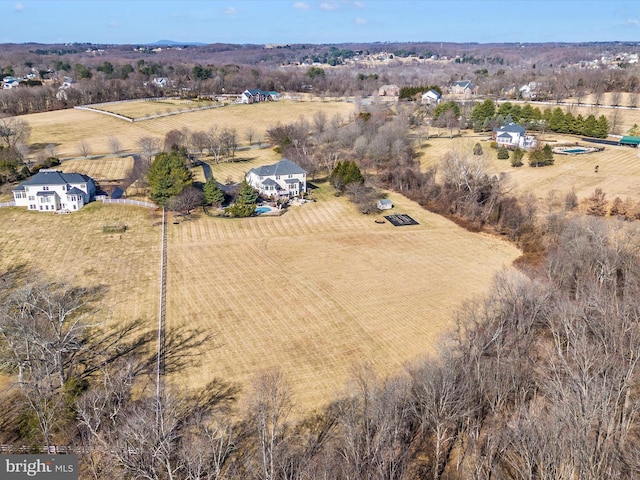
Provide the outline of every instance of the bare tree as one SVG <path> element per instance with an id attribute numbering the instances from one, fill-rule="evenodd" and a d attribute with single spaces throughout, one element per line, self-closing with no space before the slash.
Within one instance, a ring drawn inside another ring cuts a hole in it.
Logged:
<path id="1" fill-rule="evenodd" d="M 186 188 L 178 195 L 170 199 L 167 204 L 168 208 L 174 211 L 177 211 L 189 215 L 193 209 L 203 205 L 205 200 L 203 192 L 197 188 L 192 186 Z"/>
<path id="2" fill-rule="evenodd" d="M 154 154 L 158 152 L 160 148 L 160 144 L 159 139 L 147 136 L 144 136 L 139 139 L 137 143 L 138 148 L 141 150 L 141 154 L 146 163 L 150 165 Z"/>
<path id="3" fill-rule="evenodd" d="M 201 155 L 207 146 L 209 141 L 207 133 L 203 131 L 196 131 L 191 134 L 190 138 L 190 142 L 193 148 L 198 151 Z"/>
<path id="4" fill-rule="evenodd" d="M 31 131 L 30 126 L 24 121 L 14 117 L 0 117 L 0 141 L 5 147 L 10 149 L 20 144 L 28 144 Z"/>
<path id="5" fill-rule="evenodd" d="M 121 150 L 121 146 L 120 142 L 117 137 L 113 136 L 110 136 L 108 140 L 108 144 L 110 152 L 114 155 L 115 155 L 119 154 Z"/>
<path id="6" fill-rule="evenodd" d="M 247 458 L 248 461 L 255 461 L 255 469 L 256 477 L 266 480 L 275 480 L 278 476 L 278 472 L 286 455 L 285 442 L 289 428 L 288 419 L 292 406 L 292 400 L 287 381 L 282 373 L 276 369 L 259 374 L 253 381 L 248 401 L 248 411 L 249 415 L 248 422 L 257 440 L 257 458 Z"/>
<path id="7" fill-rule="evenodd" d="M 253 141 L 256 137 L 256 133 L 254 128 L 250 126 L 246 128 L 245 133 L 245 137 L 250 146 L 251 146 Z"/>
<path id="8" fill-rule="evenodd" d="M 85 140 L 81 140 L 78 144 L 78 153 L 83 157 L 86 159 L 89 156 L 90 152 L 90 147 L 87 141 Z"/>

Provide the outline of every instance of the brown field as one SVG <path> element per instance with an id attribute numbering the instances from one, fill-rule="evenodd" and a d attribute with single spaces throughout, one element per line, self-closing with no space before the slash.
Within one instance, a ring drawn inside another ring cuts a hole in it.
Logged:
<path id="1" fill-rule="evenodd" d="M 157 114 L 171 112 L 177 112 L 183 110 L 200 107 L 215 105 L 217 102 L 205 101 L 179 100 L 175 99 L 165 99 L 163 100 L 139 101 L 132 102 L 114 103 L 95 106 L 94 108 L 101 110 L 119 114 L 135 119 Z"/>
<path id="2" fill-rule="evenodd" d="M 60 157 L 80 157 L 79 143 L 84 140 L 89 146 L 90 156 L 110 153 L 109 138 L 114 137 L 118 139 L 123 152 L 130 153 L 137 151 L 136 143 L 141 137 L 148 136 L 156 137 L 161 140 L 169 130 L 186 128 L 192 131 L 214 128 L 236 128 L 240 144 L 246 143 L 245 134 L 250 127 L 255 131 L 254 142 L 265 139 L 265 131 L 279 122 L 286 123 L 297 121 L 302 115 L 311 121 L 315 112 L 324 111 L 330 119 L 335 113 L 345 118 L 353 113 L 354 105 L 346 102 L 311 102 L 280 101 L 248 105 L 232 105 L 221 108 L 187 113 L 134 123 L 129 122 L 95 112 L 73 109 L 27 115 L 20 117 L 32 127 L 31 144 L 43 147 L 50 144 L 56 145 L 56 155 Z M 129 101 L 128 108 L 137 103 Z"/>
<path id="3" fill-rule="evenodd" d="M 157 221 L 152 210 L 138 207 L 115 205 L 106 205 L 96 202 L 71 215 L 59 215 L 30 212 L 23 208 L 0 208 L 0 223 L 2 230 L 0 237 L 0 271 L 23 263 L 44 273 L 45 278 L 53 280 L 66 280 L 73 284 L 84 286 L 103 284 L 109 287 L 97 320 L 108 322 L 131 320 L 139 318 L 152 319 L 157 315 L 157 289 L 159 281 L 159 256 L 160 228 L 154 225 Z M 103 225 L 126 224 L 128 228 L 125 234 L 103 234 Z"/>
<path id="4" fill-rule="evenodd" d="M 258 370 L 279 367 L 290 377 L 298 403 L 316 407 L 341 388 L 354 365 L 367 361 L 383 374 L 396 370 L 408 361 L 435 351 L 443 336 L 452 329 L 452 313 L 461 302 L 485 291 L 494 273 L 511 264 L 520 251 L 497 239 L 470 233 L 398 195 L 390 195 L 396 205 L 394 212 L 408 213 L 421 224 L 417 226 L 398 227 L 376 224 L 373 216 L 360 215 L 346 199 L 333 197 L 332 189 L 325 184 L 315 194 L 320 201 L 289 209 L 283 216 L 245 219 L 230 219 L 206 217 L 169 225 L 168 324 L 195 323 L 216 334 L 218 347 L 207 351 L 200 366 L 180 381 L 190 385 L 202 385 L 215 375 L 245 383 Z"/>
<path id="5" fill-rule="evenodd" d="M 178 224 L 169 221 L 168 278 L 168 326 L 195 324 L 216 335 L 217 347 L 206 351 L 199 366 L 174 381 L 197 387 L 218 376 L 244 384 L 259 370 L 279 366 L 290 377 L 297 403 L 305 408 L 322 404 L 340 389 L 355 364 L 369 362 L 382 374 L 392 372 L 413 359 L 433 352 L 452 327 L 452 313 L 461 302 L 485 291 L 494 273 L 511 264 L 520 251 L 497 239 L 468 232 L 394 193 L 395 212 L 410 213 L 421 225 L 405 227 L 375 224 L 373 216 L 361 216 L 345 198 L 335 198 L 326 184 L 314 193 L 319 201 L 292 208 L 281 217 L 229 219 L 197 215 Z M 159 227 L 157 214 L 148 209 L 95 203 L 72 215 L 52 215 L 15 208 L 0 209 L 0 224 L 4 225 L 0 241 L 0 270 L 22 263 L 42 270 L 51 279 L 63 278 L 78 284 L 106 284 L 109 289 L 98 318 L 107 322 L 145 318 L 150 328 L 155 328 L 158 294 Z M 125 223 L 129 228 L 125 234 L 102 234 L 103 225 Z"/>
<path id="6" fill-rule="evenodd" d="M 319 201 L 292 208 L 281 217 L 226 219 L 195 214 L 177 224 L 169 221 L 168 328 L 183 323 L 201 326 L 217 336 L 217 347 L 207 350 L 199 366 L 174 382 L 199 387 L 216 376 L 246 384 L 252 375 L 265 368 L 281 367 L 291 380 L 298 405 L 319 406 L 341 388 L 354 365 L 367 361 L 383 374 L 397 370 L 415 358 L 434 352 L 452 328 L 452 313 L 465 300 L 484 292 L 494 274 L 512 263 L 520 251 L 496 238 L 470 233 L 397 194 L 390 195 L 396 206 L 394 212 L 411 214 L 421 225 L 404 227 L 374 223 L 375 216 L 361 216 L 345 198 L 335 198 L 331 188 L 324 184 L 313 194 Z M 51 215 L 14 208 L 0 210 L 0 270 L 22 262 L 44 271 L 52 278 L 66 277 L 79 284 L 104 283 L 110 287 L 100 317 L 109 322 L 144 317 L 153 329 L 157 316 L 159 233 L 157 214 L 145 208 L 93 204 L 72 215 Z M 276 122 L 291 122 L 320 110 L 328 114 L 350 115 L 354 105 L 341 102 L 279 102 L 254 105 L 239 105 L 167 117 L 133 124 L 93 112 L 70 110 L 24 116 L 32 127 L 32 142 L 41 145 L 57 143 L 59 156 L 77 156 L 77 143 L 84 138 L 92 147 L 92 155 L 108 153 L 108 137 L 117 137 L 124 150 L 132 151 L 138 138 L 149 135 L 161 138 L 171 128 L 206 130 L 214 126 L 236 128 L 242 141 L 249 126 L 261 135 Z M 482 143 L 491 172 L 507 172 L 515 191 L 533 191 L 543 200 L 552 189 L 564 193 L 574 186 L 579 197 L 587 196 L 599 185 L 612 199 L 614 195 L 640 197 L 634 189 L 640 177 L 638 150 L 607 146 L 603 153 L 574 156 L 556 155 L 556 165 L 539 169 L 510 167 L 508 161 L 498 161 L 486 141 Z M 210 165 L 217 181 L 239 181 L 250 168 L 280 159 L 270 148 L 238 151 L 237 161 Z M 63 161 L 64 170 L 82 170 L 94 176 L 116 177 L 130 170 L 130 158 L 105 158 Z M 420 150 L 423 168 L 436 163 L 453 147 L 468 152 L 484 137 L 466 135 L 458 139 L 430 138 Z M 125 234 L 104 235 L 102 225 L 124 223 L 130 227 Z M 205 180 L 201 166 L 194 171 L 197 181 Z M 576 140 L 545 135 L 547 140 Z"/>
<path id="7" fill-rule="evenodd" d="M 547 198 L 548 193 L 553 191 L 558 192 L 563 196 L 573 188 L 579 198 L 590 196 L 596 188 L 601 188 L 610 200 L 618 196 L 624 199 L 628 197 L 640 200 L 640 190 L 636 187 L 640 182 L 640 149 L 605 145 L 605 150 L 601 152 L 577 155 L 554 155 L 555 165 L 539 168 L 532 168 L 528 166 L 527 156 L 523 159 L 524 165 L 518 168 L 511 167 L 509 160 L 497 160 L 496 150 L 490 148 L 486 135 L 466 135 L 461 138 L 431 138 L 423 143 L 427 146 L 420 149 L 420 161 L 423 168 L 436 165 L 448 151 L 453 150 L 465 153 L 472 157 L 472 149 L 476 142 L 481 143 L 489 171 L 493 173 L 506 172 L 510 187 L 517 193 L 531 192 L 541 199 Z M 543 139 L 551 142 L 551 146 L 563 143 L 573 143 L 580 141 L 579 137 L 552 135 L 545 134 Z M 599 165 L 599 172 L 595 173 L 595 165 Z"/>
<path id="8" fill-rule="evenodd" d="M 132 156 L 117 157 L 109 156 L 104 157 L 87 159 L 73 159 L 62 162 L 60 166 L 55 168 L 65 172 L 73 172 L 85 174 L 93 178 L 99 182 L 109 180 L 113 181 L 123 179 L 127 177 L 133 168 L 134 164 L 134 160 Z"/>

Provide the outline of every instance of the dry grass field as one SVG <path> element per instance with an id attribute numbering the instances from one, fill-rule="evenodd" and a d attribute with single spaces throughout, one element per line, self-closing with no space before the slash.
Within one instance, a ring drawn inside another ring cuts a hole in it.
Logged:
<path id="1" fill-rule="evenodd" d="M 301 117 L 305 117 L 311 122 L 316 111 L 323 111 L 329 119 L 336 114 L 346 118 L 353 113 L 354 105 L 346 102 L 313 102 L 280 101 L 248 105 L 232 105 L 220 108 L 199 111 L 133 123 L 95 112 L 74 109 L 26 115 L 20 118 L 28 123 L 32 129 L 30 143 L 43 148 L 50 144 L 56 145 L 56 155 L 60 157 L 80 157 L 80 141 L 88 143 L 90 155 L 102 155 L 110 153 L 109 142 L 110 137 L 118 139 L 123 152 L 130 153 L 137 151 L 136 143 L 141 137 L 150 136 L 162 140 L 169 130 L 186 128 L 192 131 L 201 130 L 207 131 L 212 128 L 235 128 L 241 145 L 246 142 L 245 134 L 250 127 L 255 133 L 253 141 L 264 140 L 265 131 L 279 122 L 288 123 L 296 121 Z M 127 108 L 145 108 L 144 104 L 149 102 L 126 102 Z"/>
<path id="2" fill-rule="evenodd" d="M 161 100 L 139 101 L 130 102 L 114 103 L 96 106 L 94 108 L 105 111 L 119 114 L 135 119 L 157 114 L 182 111 L 183 110 L 201 107 L 215 105 L 217 102 L 205 101 L 179 100 L 174 99 L 165 99 Z"/>
<path id="3" fill-rule="evenodd" d="M 86 286 L 102 284 L 109 287 L 97 320 L 108 322 L 118 322 L 140 318 L 154 320 L 157 314 L 158 299 L 160 227 L 153 225 L 159 221 L 152 210 L 138 207 L 115 205 L 105 205 L 95 202 L 70 215 L 57 215 L 32 211 L 17 207 L 0 209 L 0 223 L 2 230 L 0 237 L 0 271 L 23 263 L 42 272 L 45 280 L 65 280 L 75 285 Z M 103 234 L 103 225 L 116 225 L 127 224 L 127 231 L 122 234 Z"/>
<path id="4" fill-rule="evenodd" d="M 129 175 L 134 166 L 134 160 L 132 156 L 117 157 L 110 156 L 88 159 L 73 159 L 62 162 L 60 166 L 55 168 L 65 172 L 73 172 L 85 174 L 93 178 L 99 182 L 103 181 L 112 180 L 111 181 L 124 179 Z"/>
<path id="5" fill-rule="evenodd" d="M 341 389 L 355 365 L 368 361 L 381 375 L 395 371 L 411 360 L 435 351 L 452 327 L 452 313 L 464 301 L 484 292 L 495 273 L 510 265 L 520 251 L 498 239 L 466 231 L 397 194 L 389 195 L 396 206 L 392 213 L 409 213 L 420 225 L 400 227 L 373 222 L 377 216 L 362 216 L 347 199 L 334 197 L 331 187 L 323 185 L 313 193 L 319 201 L 292 208 L 280 217 L 229 219 L 195 214 L 176 223 L 169 222 L 167 319 L 170 327 L 180 324 L 197 325 L 216 335 L 217 346 L 206 351 L 198 367 L 173 382 L 199 387 L 216 376 L 246 384 L 257 371 L 278 366 L 289 376 L 297 404 L 307 407 L 321 405 Z M 14 208 L 0 209 L 0 270 L 22 262 L 43 270 L 50 279 L 65 278 L 79 284 L 103 283 L 109 288 L 100 317 L 110 322 L 144 317 L 155 327 L 158 297 L 158 267 L 160 235 L 157 214 L 147 209 L 94 203 L 71 215 L 51 215 Z M 78 144 L 82 139 L 91 145 L 91 155 L 108 154 L 109 137 L 117 137 L 124 150 L 132 153 L 140 136 L 162 137 L 170 129 L 236 128 L 242 142 L 249 127 L 257 133 L 253 141 L 278 122 L 293 122 L 303 115 L 310 119 L 317 110 L 348 117 L 355 106 L 345 102 L 282 102 L 253 105 L 236 105 L 131 124 L 96 112 L 69 110 L 23 116 L 32 127 L 32 143 L 44 146 L 54 142 L 59 156 L 78 157 Z M 514 170 L 507 161 L 498 161 L 488 142 L 482 142 L 490 172 L 507 172 L 515 191 L 532 191 L 544 200 L 550 191 L 565 192 L 574 187 L 579 197 L 589 196 L 598 185 L 613 199 L 614 195 L 640 197 L 635 187 L 640 179 L 638 149 L 606 146 L 603 153 L 573 156 L 556 155 L 556 165 L 537 169 L 526 166 Z M 213 176 L 220 182 L 239 181 L 250 168 L 280 160 L 272 149 L 239 150 L 236 161 L 210 165 Z M 97 159 L 63 161 L 63 170 L 83 171 L 97 178 L 122 177 L 131 167 L 132 157 L 118 158 L 105 156 Z M 456 139 L 430 138 L 420 150 L 423 168 L 436 164 L 451 148 L 469 152 L 481 136 L 465 136 Z M 108 235 L 101 232 L 105 224 L 124 224 L 129 227 L 125 234 Z M 576 138 L 545 136 L 548 140 L 575 142 Z M 205 181 L 201 166 L 194 171 L 197 181 Z"/>
<path id="6" fill-rule="evenodd" d="M 489 172 L 496 173 L 503 172 L 507 174 L 510 188 L 519 193 L 531 192 L 539 198 L 544 200 L 552 190 L 563 196 L 573 188 L 580 199 L 590 196 L 596 188 L 600 188 L 607 194 L 607 198 L 612 199 L 619 195 L 622 199 L 630 197 L 640 201 L 640 191 L 637 187 L 640 183 L 640 150 L 634 148 L 605 145 L 604 151 L 595 153 L 575 155 L 554 155 L 554 165 L 540 168 L 530 168 L 525 154 L 524 166 L 517 168 L 511 167 L 509 160 L 497 160 L 497 152 L 489 146 L 486 135 L 466 135 L 461 138 L 431 138 L 424 142 L 424 147 L 419 150 L 421 154 L 420 161 L 423 168 L 438 164 L 448 151 L 458 151 L 473 157 L 472 150 L 476 142 L 481 143 Z M 580 141 L 579 137 L 552 135 L 545 134 L 543 138 L 555 145 Z M 599 172 L 595 172 L 595 165 L 599 165 Z"/>
<path id="7" fill-rule="evenodd" d="M 400 227 L 373 222 L 376 217 L 361 215 L 345 198 L 335 198 L 326 183 L 315 193 L 319 201 L 292 208 L 281 217 L 238 219 L 204 217 L 169 225 L 168 326 L 183 322 L 200 325 L 217 336 L 217 347 L 206 352 L 200 367 L 178 381 L 200 386 L 215 376 L 236 380 L 244 384 L 259 370 L 280 367 L 290 378 L 297 402 L 305 407 L 320 405 L 341 388 L 355 365 L 368 361 L 381 375 L 398 369 L 411 360 L 434 352 L 452 326 L 452 313 L 461 302 L 485 291 L 494 274 L 511 263 L 520 253 L 515 247 L 494 238 L 472 234 L 396 194 L 390 195 L 396 206 L 393 212 L 411 214 L 421 225 Z"/>

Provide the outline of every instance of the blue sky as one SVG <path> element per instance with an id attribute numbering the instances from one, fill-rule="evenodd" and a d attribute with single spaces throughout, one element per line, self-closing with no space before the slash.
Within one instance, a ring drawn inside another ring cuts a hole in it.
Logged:
<path id="1" fill-rule="evenodd" d="M 473 1 L 451 0 L 357 0 L 353 1 L 333 0 L 210 0 L 206 1 L 120 0 L 102 1 L 80 0 L 0 0 L 0 43 L 54 43 L 79 42 L 129 44 L 144 44 L 166 39 L 182 42 L 227 43 L 314 43 L 431 41 L 436 42 L 539 42 L 640 41 L 640 0 L 581 1 L 577 0 L 479 0 Z"/>

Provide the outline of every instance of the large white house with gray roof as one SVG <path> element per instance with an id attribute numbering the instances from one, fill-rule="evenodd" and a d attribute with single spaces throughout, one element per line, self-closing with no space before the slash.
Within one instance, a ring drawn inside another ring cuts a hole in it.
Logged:
<path id="1" fill-rule="evenodd" d="M 536 141 L 535 137 L 525 135 L 525 128 L 515 123 L 511 122 L 498 128 L 494 129 L 495 138 L 498 146 L 504 146 L 508 148 L 514 148 L 518 147 L 524 149 L 529 149 L 536 146 Z"/>
<path id="2" fill-rule="evenodd" d="M 95 199 L 96 189 L 95 182 L 87 175 L 76 173 L 66 173 L 53 169 L 42 169 L 35 175 L 21 184 L 13 190 L 14 201 L 16 206 L 25 206 L 30 210 L 34 210 L 46 212 L 71 212 L 79 210 L 87 203 Z"/>
<path id="3" fill-rule="evenodd" d="M 306 178 L 307 172 L 295 163 L 287 159 L 283 159 L 275 164 L 267 165 L 252 169 L 247 173 L 246 178 L 247 182 L 261 194 L 269 197 L 278 196 L 297 196 L 306 191 Z"/>

